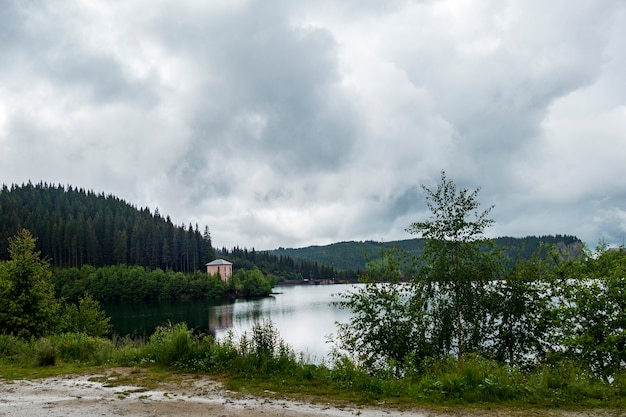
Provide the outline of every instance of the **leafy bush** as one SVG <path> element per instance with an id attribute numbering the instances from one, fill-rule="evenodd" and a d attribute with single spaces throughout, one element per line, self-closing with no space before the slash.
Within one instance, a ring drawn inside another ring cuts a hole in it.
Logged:
<path id="1" fill-rule="evenodd" d="M 492 360 L 485 359 L 469 354 L 464 360 L 460 361 L 451 357 L 431 362 L 426 368 L 424 375 L 418 377 L 415 384 L 411 389 L 413 398 L 431 402 L 496 402 L 523 399 L 532 393 L 524 379 L 526 375 L 518 369 L 513 369 L 508 366 Z"/>
<path id="2" fill-rule="evenodd" d="M 71 300 L 76 300 L 80 294 L 89 293 L 94 299 L 102 301 L 173 299 L 217 299 L 222 298 L 226 295 L 224 282 L 201 271 L 190 273 L 175 272 L 171 270 L 164 271 L 160 269 L 151 270 L 141 266 L 120 264 L 112 266 L 105 266 L 97 268 L 87 265 L 77 268 L 55 270 L 52 279 L 55 285 L 58 296 Z"/>
<path id="3" fill-rule="evenodd" d="M 183 361 L 188 358 L 192 352 L 194 343 L 191 330 L 189 330 L 186 323 L 179 323 L 175 324 L 169 323 L 165 326 L 158 327 L 155 332 L 150 338 L 146 350 L 148 357 L 156 363 L 162 365 L 172 365 L 179 361 Z"/>
<path id="4" fill-rule="evenodd" d="M 25 353 L 29 346 L 28 342 L 20 338 L 16 337 L 12 335 L 0 335 L 0 358 L 6 359 L 11 358 L 17 357 L 21 354 Z"/>
<path id="5" fill-rule="evenodd" d="M 106 362 L 113 348 L 113 344 L 109 340 L 95 337 L 82 333 L 66 333 L 50 338 L 51 342 L 55 345 L 55 349 L 58 354 L 59 358 L 66 362 L 74 362 L 89 363 L 99 365 Z"/>
<path id="6" fill-rule="evenodd" d="M 92 298 L 88 293 L 78 298 L 78 304 L 65 304 L 63 310 L 60 331 L 65 333 L 70 332 L 77 332 L 84 333 L 91 336 L 106 336 L 111 331 L 110 319 L 101 308 L 100 303 Z"/>
<path id="7" fill-rule="evenodd" d="M 112 343 L 114 347 L 111 356 L 110 361 L 121 366 L 135 366 L 149 362 L 149 360 L 145 357 L 147 356 L 145 352 L 147 343 L 144 337 L 133 337 L 127 336 L 123 338 L 119 338 L 118 336 L 114 336 Z"/>
<path id="8" fill-rule="evenodd" d="M 36 365 L 41 366 L 53 366 L 56 364 L 57 356 L 57 352 L 56 348 L 52 342 L 47 338 L 42 338 L 35 342 L 34 349 Z"/>
<path id="9" fill-rule="evenodd" d="M 240 269 L 230 277 L 227 284 L 227 288 L 232 294 L 239 295 L 246 297 L 254 297 L 265 296 L 271 293 L 273 285 L 273 280 L 264 277 L 262 272 L 257 268 L 249 270 Z"/>

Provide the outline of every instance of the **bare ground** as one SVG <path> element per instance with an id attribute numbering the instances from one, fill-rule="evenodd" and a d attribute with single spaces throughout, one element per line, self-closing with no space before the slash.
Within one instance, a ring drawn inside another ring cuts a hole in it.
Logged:
<path id="1" fill-rule="evenodd" d="M 54 417 L 59 416 L 79 417 L 94 416 L 127 416 L 131 417 L 148 416 L 214 416 L 225 417 L 236 416 L 249 417 L 261 415 L 269 417 L 308 417 L 331 416 L 339 417 L 360 416 L 366 417 L 393 416 L 410 417 L 479 416 L 551 416 L 558 417 L 607 416 L 624 415 L 618 411 L 569 412 L 557 410 L 538 410 L 532 411 L 500 410 L 496 411 L 455 409 L 450 411 L 421 409 L 401 410 L 391 408 L 346 406 L 288 400 L 277 398 L 276 394 L 268 393 L 268 397 L 243 396 L 226 390 L 217 382 L 209 378 L 192 375 L 179 377 L 173 381 L 157 383 L 153 388 L 144 388 L 135 374 L 130 380 L 135 382 L 124 385 L 125 378 L 137 371 L 124 368 L 117 368 L 98 375 L 70 375 L 32 380 L 0 380 L 0 416 Z"/>

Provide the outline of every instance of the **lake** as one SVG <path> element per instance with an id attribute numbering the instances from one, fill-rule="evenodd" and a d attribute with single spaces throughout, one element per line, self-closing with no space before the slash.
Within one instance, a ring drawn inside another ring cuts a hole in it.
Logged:
<path id="1" fill-rule="evenodd" d="M 170 322 L 174 323 L 185 322 L 197 332 L 210 333 L 219 338 L 223 337 L 230 331 L 234 332 L 237 341 L 244 332 L 250 330 L 256 321 L 270 319 L 279 332 L 282 339 L 298 353 L 303 353 L 308 362 L 319 363 L 330 353 L 332 346 L 327 341 L 328 336 L 336 333 L 336 322 L 348 322 L 351 313 L 340 309 L 331 303 L 340 299 L 332 294 L 344 293 L 354 287 L 349 284 L 315 285 L 281 286 L 274 288 L 276 294 L 264 298 L 249 300 L 240 299 L 228 302 L 202 301 L 195 300 L 189 301 L 132 302 L 101 305 L 110 317 L 114 332 L 121 335 L 151 335 L 156 327 Z"/>

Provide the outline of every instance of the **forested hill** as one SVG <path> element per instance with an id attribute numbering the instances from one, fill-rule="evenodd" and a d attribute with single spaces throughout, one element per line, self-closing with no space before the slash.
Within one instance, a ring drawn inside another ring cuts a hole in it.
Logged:
<path id="1" fill-rule="evenodd" d="M 42 183 L 34 185 L 30 183 L 21 185 L 3 186 L 0 192 L 0 260 L 8 259 L 8 238 L 15 235 L 21 228 L 25 228 L 38 238 L 37 245 L 43 256 L 47 257 L 55 267 L 78 267 L 87 264 L 97 267 L 109 265 L 128 264 L 186 272 L 205 269 L 205 264 L 215 258 L 208 227 L 201 233 L 197 225 L 174 225 L 169 217 L 162 218 L 156 208 L 153 214 L 147 207 L 139 209 L 114 196 L 82 189 Z"/>
<path id="2" fill-rule="evenodd" d="M 208 226 L 201 233 L 197 225 L 174 225 L 169 217 L 162 217 L 156 208 L 153 214 L 147 207 L 139 209 L 114 196 L 73 187 L 41 183 L 34 185 L 30 183 L 21 185 L 3 186 L 0 192 L 0 260 L 8 259 L 8 238 L 15 235 L 22 228 L 28 229 L 37 239 L 38 250 L 56 267 L 79 267 L 83 265 L 102 266 L 125 264 L 187 272 L 204 269 L 206 263 L 215 258 L 216 252 L 213 248 Z M 352 241 L 295 249 L 280 249 L 256 252 L 233 248 L 232 252 L 223 248 L 218 254 L 232 261 L 237 268 L 258 266 L 265 274 L 273 274 L 287 278 L 308 277 L 321 278 L 334 277 L 353 276 L 356 271 L 365 269 L 367 261 L 380 258 L 382 243 L 373 241 L 356 242 Z M 505 248 L 511 257 L 528 257 L 537 250 L 541 242 L 576 248 L 578 240 L 575 236 L 558 235 L 520 238 L 504 237 L 496 239 L 498 246 Z M 419 255 L 424 245 L 418 238 L 384 243 L 385 248 L 394 246 Z"/>
<path id="3" fill-rule="evenodd" d="M 363 270 L 369 260 L 379 259 L 382 247 L 389 248 L 394 247 L 418 254 L 423 250 L 424 242 L 419 239 L 409 239 L 382 243 L 374 241 L 353 241 L 341 242 L 323 246 L 311 246 L 297 249 L 289 248 L 280 248 L 268 251 L 270 254 L 297 259 L 304 259 L 325 264 L 338 269 Z M 528 258 L 536 252 L 542 243 L 559 246 L 563 249 L 567 248 L 571 255 L 577 256 L 581 248 L 581 242 L 577 237 L 569 235 L 549 235 L 547 236 L 529 236 L 521 238 L 509 237 L 501 237 L 496 239 L 496 245 L 504 249 L 507 255 L 514 260 L 520 258 Z"/>

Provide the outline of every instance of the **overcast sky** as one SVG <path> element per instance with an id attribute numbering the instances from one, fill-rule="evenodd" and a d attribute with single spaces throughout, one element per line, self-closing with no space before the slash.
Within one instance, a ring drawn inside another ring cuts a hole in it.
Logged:
<path id="1" fill-rule="evenodd" d="M 601 239 L 621 245 L 626 232 L 626 3 L 621 0 L 490 0 L 375 1 L 161 0 L 0 0 L 0 182 L 9 185 L 29 181 L 71 185 L 115 195 L 136 206 L 155 208 L 178 224 L 209 225 L 215 246 L 267 249 L 369 239 L 387 241 L 412 238 L 405 230 L 412 222 L 428 218 L 420 184 L 435 188 L 442 169 L 459 187 L 480 188 L 482 206 L 494 205 L 490 237 L 572 233 L 593 247 Z"/>

